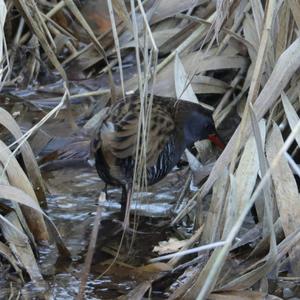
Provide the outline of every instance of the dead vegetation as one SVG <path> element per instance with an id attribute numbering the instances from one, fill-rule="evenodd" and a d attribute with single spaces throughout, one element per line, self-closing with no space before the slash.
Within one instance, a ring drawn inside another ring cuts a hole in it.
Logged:
<path id="1" fill-rule="evenodd" d="M 225 149 L 217 159 L 207 143 L 197 143 L 196 148 L 201 162 L 191 153 L 185 152 L 191 171 L 187 176 L 184 188 L 174 209 L 174 218 L 169 222 L 176 228 L 184 228 L 192 225 L 192 231 L 180 230 L 183 241 L 173 240 L 155 249 L 162 255 L 174 253 L 173 257 L 152 258 L 148 265 L 135 268 L 134 274 L 144 274 L 140 283 L 121 299 L 142 299 L 152 291 L 160 280 L 171 278 L 162 289 L 169 299 L 277 299 L 286 297 L 282 291 L 285 282 L 294 296 L 299 296 L 300 256 L 299 240 L 300 236 L 299 162 L 300 124 L 298 115 L 300 99 L 299 73 L 300 61 L 300 6 L 297 0 L 240 1 L 230 0 L 207 1 L 189 0 L 130 0 L 86 1 L 60 0 L 0 0 L 0 88 L 2 92 L 0 100 L 0 199 L 0 254 L 14 269 L 20 280 L 24 283 L 24 269 L 37 286 L 46 286 L 33 253 L 37 251 L 36 242 L 49 241 L 49 235 L 55 238 L 62 254 L 68 254 L 54 225 L 42 211 L 40 205 L 45 205 L 45 188 L 38 164 L 51 167 L 54 160 L 64 166 L 69 163 L 86 161 L 89 135 L 101 117 L 101 109 L 130 91 L 139 90 L 142 103 L 140 122 L 146 125 L 140 134 L 143 148 L 147 145 L 147 121 L 151 112 L 152 94 L 199 102 L 214 110 L 214 119 L 221 133 L 228 142 Z M 145 189 L 145 148 L 136 159 L 136 193 Z M 42 151 L 58 136 L 66 141 L 64 150 L 58 150 L 45 158 Z M 196 191 L 188 191 L 191 180 L 200 187 Z M 254 206 L 257 215 L 254 223 L 250 211 Z M 38 118 L 32 118 L 29 111 L 36 111 Z M 120 257 L 116 260 L 119 264 L 127 262 Z"/>

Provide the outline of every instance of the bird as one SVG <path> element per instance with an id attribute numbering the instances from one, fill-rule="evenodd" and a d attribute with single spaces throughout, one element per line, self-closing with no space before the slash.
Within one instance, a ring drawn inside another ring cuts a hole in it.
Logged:
<path id="1" fill-rule="evenodd" d="M 178 163 L 185 149 L 191 147 L 195 141 L 200 140 L 209 139 L 220 148 L 224 148 L 224 145 L 217 133 L 211 111 L 196 103 L 172 98 L 153 96 L 151 115 L 149 128 L 146 158 L 147 178 L 147 185 L 152 185 L 163 179 Z M 121 204 L 121 214 L 125 217 L 131 193 L 136 154 L 139 118 L 141 107 L 139 95 L 133 94 L 115 102 L 110 107 L 106 108 L 101 121 L 95 131 L 91 143 L 91 154 L 95 161 L 96 169 L 100 178 L 108 185 L 117 186 L 122 188 Z"/>

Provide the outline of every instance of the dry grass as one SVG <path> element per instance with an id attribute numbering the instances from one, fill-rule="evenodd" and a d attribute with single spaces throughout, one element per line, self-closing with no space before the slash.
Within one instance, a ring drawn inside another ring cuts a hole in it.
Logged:
<path id="1" fill-rule="evenodd" d="M 200 102 L 214 110 L 214 119 L 220 129 L 229 122 L 232 115 L 240 117 L 239 127 L 232 128 L 226 148 L 216 161 L 208 177 L 196 193 L 177 210 L 173 225 L 193 214 L 201 202 L 210 200 L 208 211 L 197 217 L 200 222 L 194 229 L 197 237 L 187 246 L 225 242 L 211 252 L 198 253 L 205 262 L 170 292 L 170 299 L 262 299 L 269 291 L 268 284 L 271 279 L 300 276 L 299 220 L 300 208 L 298 187 L 299 167 L 300 124 L 298 114 L 300 107 L 299 73 L 300 61 L 300 6 L 297 0 L 282 1 L 270 0 L 265 3 L 261 1 L 215 1 L 194 1 L 190 0 L 172 1 L 108 1 L 107 28 L 94 27 L 88 14 L 81 13 L 73 1 L 8 1 L 4 3 L 9 11 L 6 19 L 7 53 L 4 35 L 0 33 L 0 87 L 14 87 L 20 78 L 23 86 L 35 83 L 43 68 L 49 70 L 54 67 L 65 85 L 65 94 L 62 101 L 31 131 L 23 135 L 7 112 L 0 110 L 0 123 L 6 127 L 16 139 L 24 159 L 27 175 L 22 170 L 5 145 L 1 143 L 1 197 L 14 201 L 14 217 L 1 216 L 0 222 L 3 234 L 10 248 L 1 242 L 0 251 L 21 275 L 19 264 L 35 279 L 40 277 L 37 266 L 29 266 L 18 257 L 18 250 L 11 246 L 13 242 L 12 233 L 29 249 L 28 240 L 33 232 L 35 239 L 48 239 L 46 227 L 35 198 L 43 199 L 43 183 L 38 166 L 27 142 L 28 137 L 61 109 L 72 128 L 77 128 L 76 116 L 70 100 L 82 95 L 69 95 L 69 70 L 75 67 L 77 73 L 92 78 L 101 72 L 110 84 L 90 94 L 83 94 L 98 103 L 107 102 L 107 89 L 110 89 L 112 101 L 132 90 L 139 90 L 142 102 L 139 128 L 142 148 L 136 154 L 135 179 L 137 191 L 145 189 L 147 138 L 153 95 L 165 96 Z M 165 276 L 158 267 L 156 276 L 130 293 L 131 298 L 140 299 L 155 280 Z M 253 232 L 255 243 L 247 236 L 240 235 L 250 217 L 249 211 L 254 204 L 257 211 L 258 223 L 246 226 L 250 237 Z M 25 214 L 26 209 L 37 223 L 41 233 L 34 231 Z M 203 167 L 189 154 L 193 175 Z M 129 52 L 133 55 L 131 74 L 123 63 Z M 21 65 L 18 56 L 24 47 L 32 49 Z M 165 264 L 174 268 L 179 267 L 183 262 L 179 258 Z M 241 250 L 242 244 L 248 255 L 233 255 Z M 26 203 L 22 200 L 23 192 L 31 199 Z M 71 15 L 74 22 L 67 24 L 66 15 Z M 0 27 L 6 16 L 3 12 L 0 16 Z M 19 203 L 32 207 L 20 210 Z M 113 77 L 120 78 L 120 85 L 114 82 Z M 291 269 L 283 269 L 287 260 Z M 206 149 L 199 147 L 199 157 Z M 95 123 L 93 118 L 87 127 Z M 4 232 L 11 228 L 10 235 Z"/>

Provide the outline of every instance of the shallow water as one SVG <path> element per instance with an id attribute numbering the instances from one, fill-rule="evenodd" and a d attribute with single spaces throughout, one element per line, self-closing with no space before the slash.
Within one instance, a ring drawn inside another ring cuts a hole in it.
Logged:
<path id="1" fill-rule="evenodd" d="M 50 294 L 55 299 L 72 299 L 78 294 L 81 272 L 89 241 L 99 195 L 104 186 L 93 168 L 80 168 L 78 169 L 66 169 L 49 172 L 44 175 L 49 193 L 47 213 L 58 227 L 65 243 L 72 255 L 72 264 L 57 260 L 57 252 L 54 246 L 41 248 L 40 264 L 43 275 L 50 287 Z M 164 181 L 154 187 L 150 187 L 148 192 L 138 196 L 140 200 L 132 202 L 132 208 L 140 216 L 144 216 L 138 230 L 146 233 L 137 235 L 128 264 L 133 265 L 138 265 L 152 255 L 151 251 L 158 242 L 167 238 L 166 231 L 162 231 L 158 223 L 160 220 L 170 221 L 171 209 L 182 186 L 180 173 L 184 171 L 171 173 Z M 127 294 L 139 281 L 130 269 L 115 265 L 107 274 L 99 279 L 99 275 L 107 268 L 108 264 L 102 264 L 107 259 L 112 259 L 110 255 L 100 250 L 102 246 L 115 250 L 118 245 L 120 237 L 109 230 L 107 231 L 104 224 L 98 235 L 98 244 L 96 249 L 86 292 L 86 299 L 114 299 L 121 295 Z M 107 199 L 103 206 L 102 220 L 107 221 L 109 228 L 112 219 L 118 218 L 120 190 L 115 188 L 109 188 Z M 146 216 L 156 217 L 150 219 Z M 148 241 L 145 243 L 145 236 Z"/>
<path id="2" fill-rule="evenodd" d="M 47 299 L 74 299 L 78 292 L 82 270 L 93 224 L 99 195 L 104 186 L 103 182 L 99 178 L 94 168 L 86 167 L 82 168 L 76 167 L 70 168 L 65 168 L 49 172 L 45 167 L 43 174 L 47 188 L 47 197 L 48 207 L 45 211 L 56 225 L 72 255 L 72 263 L 59 260 L 56 248 L 54 244 L 49 247 L 40 247 L 39 252 L 39 262 L 42 274 L 48 286 L 37 286 L 25 278 L 26 285 L 22 284 L 16 276 L 12 279 L 0 275 L 0 299 L 8 299 L 12 289 L 15 294 L 12 299 L 21 292 L 24 299 L 42 299 L 45 294 Z M 142 280 L 139 275 L 135 274 L 135 270 L 132 266 L 137 267 L 141 265 L 154 255 L 152 249 L 161 241 L 168 239 L 171 230 L 163 226 L 171 221 L 171 210 L 183 186 L 186 170 L 173 172 L 165 179 L 149 189 L 147 193 L 140 194 L 134 198 L 131 208 L 140 217 L 138 231 L 144 234 L 138 233 L 129 257 L 124 256 L 129 242 L 124 243 L 125 251 L 121 252 L 122 261 L 126 261 L 129 267 L 123 267 L 116 265 L 106 274 L 99 279 L 99 275 L 107 268 L 113 256 L 106 252 L 116 251 L 120 240 L 120 234 L 116 234 L 114 229 L 120 227 L 119 223 L 110 221 L 114 219 L 120 220 L 118 214 L 120 207 L 119 200 L 121 196 L 120 189 L 109 186 L 107 200 L 104 204 L 101 217 L 104 223 L 98 234 L 97 245 L 86 290 L 86 299 L 115 299 L 121 295 L 125 295 Z M 55 136 L 58 131 L 60 136 L 50 141 L 46 149 L 34 148 L 35 142 L 31 144 L 37 156 L 40 151 L 52 152 L 57 149 L 64 149 L 64 143 L 68 143 L 70 129 L 65 122 L 59 122 L 53 122 L 49 121 L 44 129 L 51 136 Z M 35 121 L 41 119 L 41 112 L 25 105 L 22 100 L 17 106 L 7 107 L 9 111 L 12 110 L 17 111 L 22 118 L 20 122 L 24 131 L 31 127 Z M 0 272 L 5 275 L 8 270 L 3 269 L 0 261 Z M 76 151 L 76 159 L 82 151 Z M 82 149 L 83 156 L 86 152 L 84 145 Z M 160 294 L 157 299 L 162 299 Z M 22 96 L 26 97 L 26 93 Z"/>

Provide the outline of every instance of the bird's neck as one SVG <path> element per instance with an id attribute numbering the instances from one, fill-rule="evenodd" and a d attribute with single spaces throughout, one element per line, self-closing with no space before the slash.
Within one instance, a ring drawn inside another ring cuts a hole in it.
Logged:
<path id="1" fill-rule="evenodd" d="M 185 147 L 189 147 L 190 146 L 196 141 L 200 139 L 201 139 L 199 127 L 201 117 L 197 111 L 191 111 L 191 112 L 184 114 L 181 119 L 181 127 L 180 125 L 183 135 L 184 139 Z"/>

